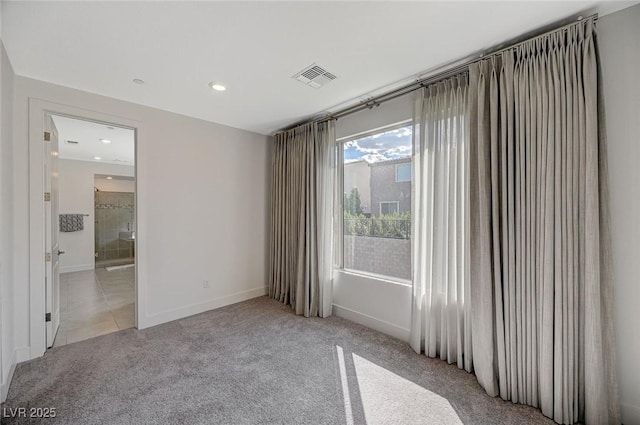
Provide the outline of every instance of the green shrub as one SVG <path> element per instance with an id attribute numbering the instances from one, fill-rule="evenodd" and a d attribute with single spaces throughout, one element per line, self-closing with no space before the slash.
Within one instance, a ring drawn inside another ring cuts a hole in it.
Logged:
<path id="1" fill-rule="evenodd" d="M 411 235 L 411 217 L 409 212 L 386 214 L 376 217 L 368 217 L 362 214 L 354 214 L 348 211 L 344 211 L 344 234 L 348 235 L 377 237 L 403 239 L 410 239 Z"/>

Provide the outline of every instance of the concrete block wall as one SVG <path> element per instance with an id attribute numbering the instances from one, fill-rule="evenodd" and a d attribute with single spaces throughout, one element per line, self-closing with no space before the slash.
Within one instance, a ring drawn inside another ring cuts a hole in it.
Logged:
<path id="1" fill-rule="evenodd" d="M 344 235 L 344 268 L 409 280 L 411 279 L 411 241 L 406 239 L 397 239 L 376 237 Z"/>

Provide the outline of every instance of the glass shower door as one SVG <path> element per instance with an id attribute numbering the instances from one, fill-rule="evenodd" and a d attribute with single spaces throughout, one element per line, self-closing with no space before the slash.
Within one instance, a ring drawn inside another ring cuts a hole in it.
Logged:
<path id="1" fill-rule="evenodd" d="M 135 258 L 135 198 L 134 193 L 126 192 L 113 192 L 97 191 L 95 195 L 95 215 L 96 219 L 95 230 L 95 242 L 96 268 L 128 264 L 133 263 Z"/>

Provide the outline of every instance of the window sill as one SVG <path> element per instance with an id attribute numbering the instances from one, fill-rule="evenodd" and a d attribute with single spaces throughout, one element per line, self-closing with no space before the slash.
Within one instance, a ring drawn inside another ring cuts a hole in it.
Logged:
<path id="1" fill-rule="evenodd" d="M 355 276 L 360 277 L 371 279 L 381 282 L 397 285 L 412 287 L 412 281 L 410 280 L 395 278 L 387 276 L 355 270 L 347 269 L 336 269 L 335 272 L 345 275 Z"/>

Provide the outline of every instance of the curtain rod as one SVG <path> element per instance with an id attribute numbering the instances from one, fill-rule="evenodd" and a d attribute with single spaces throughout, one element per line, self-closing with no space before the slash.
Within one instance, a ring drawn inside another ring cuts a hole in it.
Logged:
<path id="1" fill-rule="evenodd" d="M 477 57 L 466 62 L 449 68 L 445 65 L 439 69 L 446 68 L 442 71 L 435 70 L 429 75 L 398 88 L 361 102 L 357 104 L 344 108 L 325 116 L 295 124 L 277 132 L 276 134 L 293 129 L 298 126 L 308 123 L 320 123 L 325 122 L 343 117 L 365 109 L 371 109 L 379 106 L 383 103 L 397 98 L 439 81 L 459 75 L 468 73 L 470 65 L 492 56 L 511 50 L 526 43 L 546 36 L 579 24 L 583 21 L 593 19 L 595 23 L 598 19 L 598 14 L 596 13 L 583 18 L 581 15 L 575 20 L 547 31 L 527 38 L 496 50 L 481 54 Z"/>

